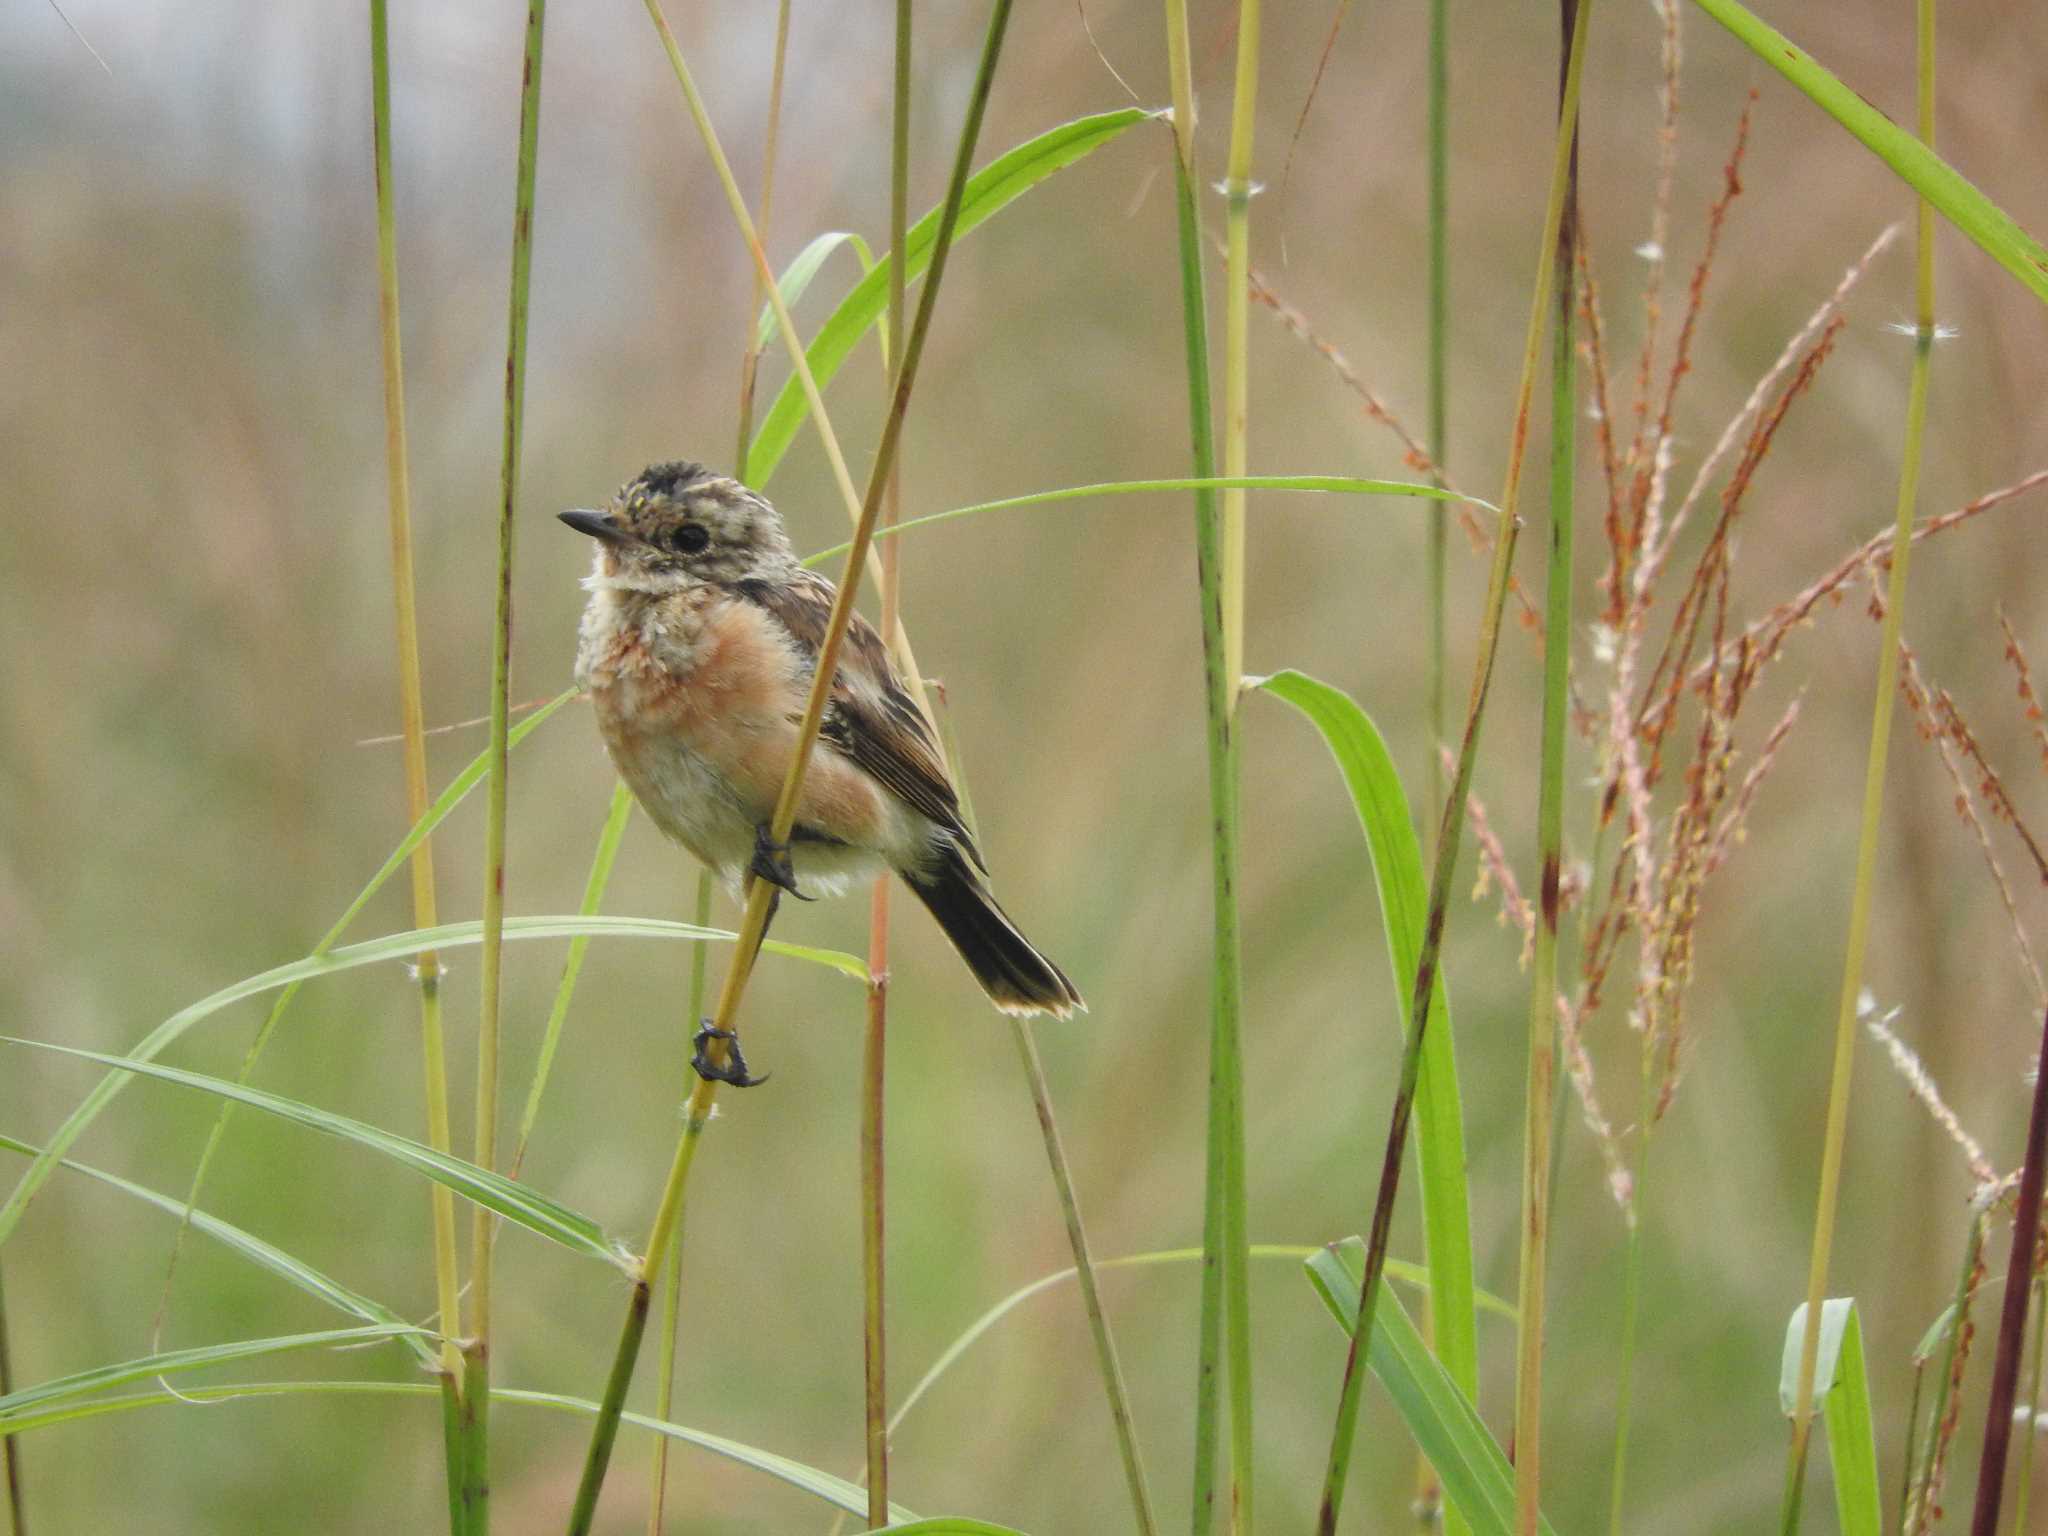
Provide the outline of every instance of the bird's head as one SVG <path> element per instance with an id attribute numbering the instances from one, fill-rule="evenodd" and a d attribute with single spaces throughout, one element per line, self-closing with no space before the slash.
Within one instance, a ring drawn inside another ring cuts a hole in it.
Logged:
<path id="1" fill-rule="evenodd" d="M 599 549 L 590 584 L 658 594 L 705 582 L 727 583 L 787 569 L 795 560 L 779 516 L 770 503 L 735 480 L 689 461 L 653 465 L 623 486 L 602 509 L 565 511 L 559 516 L 566 525 L 595 539 Z"/>

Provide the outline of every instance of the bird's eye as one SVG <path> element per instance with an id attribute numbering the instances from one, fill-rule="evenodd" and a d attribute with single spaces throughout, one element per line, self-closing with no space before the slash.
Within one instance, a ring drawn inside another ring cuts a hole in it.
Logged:
<path id="1" fill-rule="evenodd" d="M 703 552 L 711 542 L 711 532 L 702 524 L 694 522 L 685 522 L 676 527 L 671 536 L 672 547 L 680 554 L 691 555 Z"/>

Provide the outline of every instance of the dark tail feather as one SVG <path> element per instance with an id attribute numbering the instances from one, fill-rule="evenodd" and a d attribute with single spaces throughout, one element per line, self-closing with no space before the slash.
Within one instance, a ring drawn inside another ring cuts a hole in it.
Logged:
<path id="1" fill-rule="evenodd" d="M 1048 1014 L 1065 1019 L 1076 1010 L 1086 1011 L 1086 1004 L 1064 973 L 1030 944 L 967 865 L 957 849 L 948 849 L 942 863 L 933 871 L 914 877 L 906 875 L 906 882 L 928 908 L 998 1010 L 1014 1015 Z"/>

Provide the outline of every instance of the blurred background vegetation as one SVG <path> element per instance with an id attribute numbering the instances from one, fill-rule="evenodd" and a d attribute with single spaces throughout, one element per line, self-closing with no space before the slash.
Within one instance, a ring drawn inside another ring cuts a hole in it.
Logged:
<path id="1" fill-rule="evenodd" d="M 305 952 L 405 829 L 395 730 L 365 26 L 360 8 L 246 3 L 155 10 L 67 0 L 106 71 L 40 3 L 0 13 L 0 972 L 5 1031 L 116 1052 L 194 996 Z M 904 547 L 905 620 L 943 683 L 1005 903 L 1089 996 L 1093 1012 L 1040 1034 L 1098 1255 L 1199 1241 L 1206 1040 L 1207 848 L 1197 612 L 1185 498 L 1128 498 L 998 515 L 913 534 Z M 1807 690 L 1745 844 L 1708 895 L 1684 1078 L 1645 1215 L 1650 1237 L 1631 1507 L 1643 1530 L 1692 1532 L 1767 1519 L 1781 1472 L 1777 1360 L 1802 1288 L 1876 638 L 1859 589 L 1795 641 L 1755 719 Z M 515 632 L 515 699 L 567 685 L 587 558 L 557 510 L 593 503 L 649 460 L 729 456 L 750 273 L 645 16 L 636 5 L 557 8 L 547 43 Z M 1166 129 L 1142 125 L 962 242 L 940 306 L 903 457 L 906 515 L 1058 485 L 1186 472 L 1186 422 Z M 860 1284 L 855 1170 L 859 989 L 806 968 L 771 964 L 758 978 L 749 1051 L 775 1082 L 728 1104 L 691 1195 L 676 1418 L 837 1470 L 860 1462 Z M 397 194 L 429 723 L 484 709 L 521 15 L 506 5 L 399 7 L 393 21 Z M 1324 748 L 1269 700 L 1245 701 L 1247 1036 L 1254 1241 L 1314 1243 L 1361 1229 L 1369 1211 L 1397 1038 L 1365 856 Z M 1268 280 L 1420 431 L 1424 419 L 1423 16 L 1419 6 L 1354 10 L 1336 40 L 1283 187 L 1284 158 L 1331 20 L 1325 6 L 1267 20 L 1254 250 Z M 1069 1261 L 1042 1151 L 1005 1032 L 919 915 L 898 922 L 889 1133 L 892 1381 L 905 1387 L 986 1304 Z M 443 1507 L 431 1400 L 298 1400 L 157 1411 L 32 1436 L 24 1443 L 37 1530 L 424 1528 Z M 1674 288 L 1694 261 L 1746 92 L 1762 89 L 1677 428 L 1684 474 L 1785 340 L 1883 226 L 1911 215 L 1910 196 L 1881 167 L 1704 18 L 1687 14 Z M 2001 1168 L 2016 1163 L 2036 1014 L 2025 973 L 1952 788 L 1903 720 L 1888 803 L 1871 986 Z M 1546 7 L 1452 6 L 1452 400 L 1448 461 L 1459 484 L 1498 489 L 1553 111 L 1555 17 Z M 1121 1475 L 1070 1291 L 1028 1303 L 913 1415 L 896 1441 L 894 1493 L 922 1510 L 969 1509 L 1043 1533 L 1122 1522 Z M 1349 690 L 1375 716 L 1422 800 L 1425 518 L 1419 502 L 1254 497 L 1249 670 L 1298 666 Z M 1894 245 L 1850 303 L 1850 327 L 1751 492 L 1734 571 L 1744 617 L 1764 611 L 1890 522 L 1912 313 L 1906 244 Z M 601 941 L 593 947 L 525 1177 L 637 1241 L 676 1129 L 687 1051 L 682 951 Z M 1860 1298 L 1878 1394 L 1883 1465 L 1896 1465 L 1913 1346 L 1954 1286 L 1970 1175 L 1880 1054 L 1862 1049 L 1833 1292 Z M 245 1113 L 232 1129 L 207 1205 L 416 1318 L 432 1310 L 425 1187 L 388 1163 Z M 1922 512 L 1939 512 L 2048 464 L 2048 347 L 2037 301 L 1947 229 Z M 173 1226 L 159 1215 L 68 1176 L 46 1190 L 4 1256 L 17 1384 L 145 1352 Z M 2001 657 L 1999 604 L 2037 658 L 2048 657 L 2038 493 L 1922 547 L 1905 622 L 1923 664 L 1959 701 L 2027 814 L 2048 818 L 2048 788 Z M 885 244 L 888 7 L 797 5 L 772 255 L 835 227 Z M 1554 1258 L 1546 1505 L 1561 1529 L 1604 1515 L 1622 1224 L 1576 1115 L 1567 1120 Z M 1482 1285 L 1513 1295 L 1525 982 L 1492 903 L 1453 910 L 1449 949 Z M 2048 228 L 2048 14 L 2010 6 L 1942 18 L 1942 151 L 2026 228 Z M 1603 6 L 1590 46 L 1582 204 L 1615 354 L 1632 357 L 1655 154 L 1658 23 L 1647 6 Z M 415 996 L 401 966 L 322 983 L 304 993 L 260 1077 L 265 1086 L 417 1135 Z M 1257 1384 L 1267 1520 L 1303 1526 L 1313 1508 L 1341 1342 L 1294 1264 L 1256 1266 Z M 575 705 L 515 753 L 509 910 L 574 911 L 612 776 Z M 504 1243 L 496 1381 L 594 1395 L 620 1303 L 619 1286 L 515 1233 Z M 1254 312 L 1253 469 L 1410 476 L 1320 356 Z M 1169 1511 L 1187 1488 L 1193 1270 L 1105 1278 L 1152 1474 Z M 1071 6 L 1028 8 L 997 80 L 983 159 L 1066 118 L 1127 99 Z M 673 17 L 745 185 L 756 185 L 772 7 L 677 8 Z M 1538 649 L 1509 635 L 1476 788 L 1530 888 Z M 188 1247 L 168 1341 L 193 1343 L 325 1325 L 307 1300 L 200 1243 Z M 1846 2 L 1773 18 L 1897 120 L 1911 116 L 1910 11 Z M 937 202 L 983 19 L 980 6 L 920 8 L 913 211 Z M 214 1106 L 164 1085 L 136 1085 L 76 1155 L 176 1193 Z M 510 1531 L 553 1528 L 583 1450 L 580 1428 L 513 1409 L 496 1414 L 497 1518 Z M 679 1453 L 679 1529 L 809 1529 L 817 1506 L 724 1461 Z M 86 1064 L 12 1048 L 0 1061 L 0 1129 L 37 1140 L 91 1084 Z M 1403 1523 L 1413 1455 L 1384 1401 L 1367 1401 L 1353 1529 Z M 636 820 L 607 907 L 686 917 L 696 868 Z M 1147 106 L 1167 94 L 1156 6 L 1090 0 L 1094 38 Z M 507 950 L 508 1085 L 520 1094 L 559 966 L 558 946 Z M 844 537 L 844 517 L 809 432 L 771 488 L 801 548 Z M 482 867 L 479 798 L 439 838 L 442 912 L 473 915 Z M 1218 167 L 1230 68 L 1230 9 L 1202 6 L 1194 50 Z M 832 392 L 848 448 L 873 442 L 880 374 L 871 343 Z M 1461 699 L 1484 565 L 1453 535 L 1453 697 Z M 865 904 L 785 909 L 780 934 L 860 952 Z M 233 1073 L 261 1006 L 209 1022 L 174 1058 Z M 606 1500 L 611 1529 L 638 1529 L 646 1451 L 629 1433 Z M 1507 1421 L 1511 1343 L 1482 1321 L 1483 1407 Z M 397 1350 L 265 1372 L 407 1376 Z M 449 1022 L 463 1042 L 474 1017 L 473 951 L 453 955 Z M 470 728 L 432 739 L 437 786 L 484 745 Z M 1632 1076 L 1615 1007 L 1596 1023 L 1594 1057 Z M 797 313 L 815 320 L 855 273 L 843 253 Z M 400 881 L 359 934 L 411 926 Z M 2016 869 L 2021 916 L 2040 935 L 2048 903 Z M 1601 556 L 1581 537 L 1582 614 Z"/>

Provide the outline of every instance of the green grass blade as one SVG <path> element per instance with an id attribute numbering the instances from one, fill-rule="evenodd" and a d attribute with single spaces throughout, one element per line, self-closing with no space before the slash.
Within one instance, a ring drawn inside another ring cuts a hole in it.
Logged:
<path id="1" fill-rule="evenodd" d="M 440 1388 L 425 1382 L 358 1381 L 264 1382 L 188 1388 L 178 1394 L 162 1391 L 73 1403 L 9 1420 L 7 1431 L 12 1434 L 152 1407 L 310 1396 L 438 1397 Z M 865 1511 L 864 1493 L 850 1482 L 797 1461 L 726 1437 L 627 1411 L 621 1421 L 697 1447 L 767 1475 L 857 1516 Z M 546 1408 L 590 1417 L 596 1415 L 598 1405 L 589 1400 L 531 1390 L 492 1388 L 493 1402 Z M 902 1525 L 921 1518 L 901 1505 L 891 1504 L 890 1519 Z"/>
<path id="2" fill-rule="evenodd" d="M 1514 1528 L 1514 1477 L 1506 1458 L 1472 1405 L 1430 1353 L 1396 1296 L 1388 1291 L 1374 1311 L 1367 1359 L 1409 1430 L 1442 1479 L 1445 1495 L 1478 1536 L 1507 1536 Z M 1347 1335 L 1355 1325 L 1364 1270 L 1365 1244 L 1354 1237 L 1318 1250 L 1305 1266 L 1312 1284 Z M 1539 1531 L 1555 1536 L 1548 1520 L 1539 1520 Z"/>
<path id="3" fill-rule="evenodd" d="M 881 1529 L 904 1536 L 977 1536 L 1024 1536 L 1013 1528 L 979 1520 L 955 1517 L 941 1517 L 902 1524 L 892 1524 Z"/>
<path id="4" fill-rule="evenodd" d="M 2044 301 L 2048 303 L 2048 250 L 1912 133 L 1892 121 L 1823 66 L 1735 0 L 1695 0 L 1699 7 L 1830 115 L 1957 228 Z"/>
<path id="5" fill-rule="evenodd" d="M 390 878 L 406 865 L 412 853 L 479 782 L 488 770 L 488 750 L 471 761 L 388 857 L 385 863 L 313 949 L 314 958 L 326 954 Z M 125 1084 L 125 1075 L 114 1074 L 102 1080 L 61 1125 L 0 1208 L 0 1245 L 4 1245 L 15 1229 L 27 1207 L 54 1170 L 56 1163 Z M 264 987 L 232 990 L 232 998 L 219 994 L 174 1014 L 134 1048 L 131 1054 L 143 1060 L 157 1055 L 205 1014 Z M 524 719 L 511 733 L 510 746 L 515 746 L 578 693 L 572 687 Z M 291 996 L 281 997 L 265 1027 L 265 1035 L 276 1026 Z M 297 981 L 286 978 L 267 985 L 296 987 Z"/>
<path id="6" fill-rule="evenodd" d="M 596 1222 L 518 1182 L 379 1127 L 248 1086 L 155 1063 L 0 1034 L 0 1041 L 68 1055 L 221 1096 L 378 1152 L 454 1190 L 458 1194 L 568 1248 L 630 1272 L 631 1258 L 603 1232 Z"/>
<path id="7" fill-rule="evenodd" d="M 64 1158 L 60 1165 L 157 1207 L 182 1222 L 189 1216 L 190 1224 L 249 1261 L 273 1273 L 308 1294 L 367 1323 L 386 1325 L 396 1330 L 410 1327 L 394 1311 L 339 1284 L 312 1266 L 256 1236 L 203 1211 L 188 1208 L 186 1202 L 93 1167 Z M 418 1337 L 407 1337 L 424 1366 L 432 1370 L 439 1363 L 435 1352 Z M 0 1148 L 33 1157 L 38 1155 L 38 1148 L 0 1133 Z"/>
<path id="8" fill-rule="evenodd" d="M 410 1324 L 377 1324 L 283 1336 L 247 1339 L 162 1352 L 123 1362 L 99 1366 L 17 1391 L 0 1398 L 0 1432 L 5 1432 L 13 1415 L 82 1397 L 119 1385 L 236 1361 L 317 1348 L 354 1346 L 407 1335 L 423 1335 L 428 1332 Z"/>
<path id="9" fill-rule="evenodd" d="M 1814 1392 L 1822 1407 L 1835 1483 L 1838 1521 L 1844 1536 L 1881 1536 L 1882 1522 L 1874 1423 L 1859 1316 L 1853 1298 L 1830 1298 L 1823 1303 Z M 1782 1358 L 1779 1388 L 1781 1411 L 1789 1417 L 1795 1410 L 1807 1307 L 1801 1302 L 1790 1319 Z"/>
<path id="10" fill-rule="evenodd" d="M 1392 1017 L 1399 1032 L 1413 992 L 1427 908 L 1427 887 L 1418 839 L 1396 766 L 1376 726 L 1360 707 L 1340 690 L 1293 670 L 1256 681 L 1255 686 L 1295 707 L 1316 727 L 1340 768 L 1367 843 L 1381 910 L 1395 994 Z M 1447 986 L 1439 969 L 1430 1002 L 1430 1023 L 1424 1034 L 1416 1103 L 1416 1123 L 1426 1247 L 1437 1349 L 1448 1375 L 1468 1397 L 1477 1397 L 1477 1352 L 1474 1286 L 1464 1136 Z"/>
<path id="11" fill-rule="evenodd" d="M 864 274 L 874 269 L 875 261 L 867 242 L 856 232 L 834 231 L 818 235 L 790 262 L 778 280 L 778 287 L 786 307 L 792 307 L 798 302 L 830 255 L 842 245 L 851 245 L 859 259 Z M 772 306 L 763 304 L 757 321 L 755 346 L 765 350 L 772 344 L 775 334 L 775 321 Z"/>
<path id="12" fill-rule="evenodd" d="M 1046 178 L 1083 157 L 1152 114 L 1133 108 L 1082 118 L 1053 129 L 1006 153 L 969 179 L 958 216 L 957 235 L 963 236 Z M 886 313 L 892 254 L 878 261 L 831 314 L 805 352 L 812 373 L 821 388 L 834 376 L 863 335 Z M 791 444 L 809 411 L 798 380 L 785 382 L 762 421 L 739 479 L 751 486 L 765 486 Z M 906 278 L 920 277 L 929 265 L 942 211 L 936 208 L 911 227 L 907 241 Z"/>
<path id="13" fill-rule="evenodd" d="M 1107 482 L 1033 493 L 955 508 L 910 519 L 876 532 L 877 540 L 928 526 L 985 513 L 1065 501 L 1134 494 L 1234 488 L 1351 495 L 1390 495 L 1466 501 L 1491 511 L 1496 509 L 1474 498 L 1459 496 L 1432 485 L 1376 479 L 1321 475 L 1235 476 L 1231 477 L 1177 478 Z M 842 542 L 806 557 L 803 564 L 813 567 L 843 556 L 851 545 Z"/>

